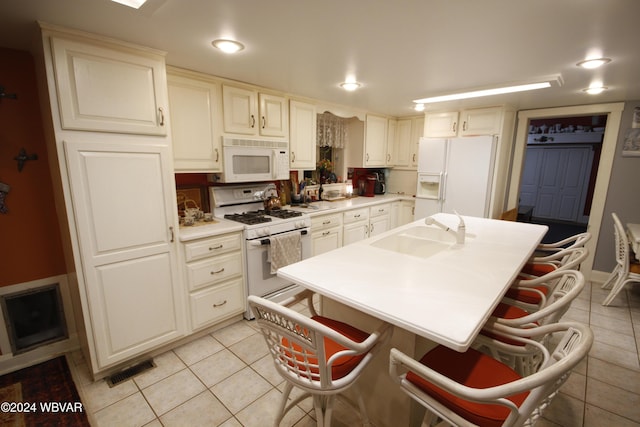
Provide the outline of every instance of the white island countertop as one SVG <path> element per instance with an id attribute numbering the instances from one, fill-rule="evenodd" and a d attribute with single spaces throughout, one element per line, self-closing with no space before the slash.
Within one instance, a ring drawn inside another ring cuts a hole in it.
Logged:
<path id="1" fill-rule="evenodd" d="M 458 351 L 464 351 L 470 346 L 489 316 L 547 231 L 547 226 L 470 217 L 463 217 L 466 224 L 466 242 L 427 257 L 414 256 L 375 246 L 376 242 L 415 227 L 426 227 L 423 219 L 389 231 L 381 235 L 328 252 L 279 269 L 278 275 L 324 296 Z M 458 217 L 448 214 L 437 214 L 433 217 L 455 230 L 458 224 Z"/>

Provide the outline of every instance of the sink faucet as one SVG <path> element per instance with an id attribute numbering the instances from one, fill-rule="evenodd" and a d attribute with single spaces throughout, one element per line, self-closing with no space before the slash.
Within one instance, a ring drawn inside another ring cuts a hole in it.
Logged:
<path id="1" fill-rule="evenodd" d="M 454 213 L 459 217 L 459 223 L 456 231 L 436 220 L 431 216 L 425 218 L 425 225 L 435 225 L 447 232 L 451 232 L 456 238 L 456 244 L 463 244 L 465 241 L 466 231 L 466 227 L 463 219 L 455 210 Z"/>

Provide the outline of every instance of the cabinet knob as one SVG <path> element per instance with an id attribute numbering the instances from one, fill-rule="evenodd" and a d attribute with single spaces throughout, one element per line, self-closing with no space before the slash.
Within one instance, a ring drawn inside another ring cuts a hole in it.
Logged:
<path id="1" fill-rule="evenodd" d="M 226 304 L 227 302 L 227 300 L 222 301 L 224 302 L 219 303 L 215 303 L 211 306 L 213 306 L 213 308 L 217 308 L 222 306 Z"/>
<path id="2" fill-rule="evenodd" d="M 216 250 L 223 248 L 223 246 L 221 243 L 220 245 L 213 247 L 209 247 L 209 251 Z"/>
<path id="3" fill-rule="evenodd" d="M 216 147 L 215 151 L 216 157 L 215 156 L 215 161 L 216 163 L 219 162 L 219 151 Z"/>
<path id="4" fill-rule="evenodd" d="M 217 271 L 211 271 L 210 274 L 211 275 L 219 274 L 223 272 L 224 272 L 225 269 L 223 268 Z"/>
<path id="5" fill-rule="evenodd" d="M 463 123 L 463 131 L 466 131 L 467 129 L 467 123 L 465 120 Z"/>
<path id="6" fill-rule="evenodd" d="M 172 226 L 169 227 L 170 233 L 170 242 L 173 243 L 174 241 L 174 227 Z"/>
<path id="7" fill-rule="evenodd" d="M 265 129 L 266 125 L 266 119 L 263 115 L 262 117 L 262 129 Z"/>
<path id="8" fill-rule="evenodd" d="M 255 117 L 253 114 L 250 116 L 251 120 L 251 128 L 254 128 L 255 126 Z"/>
<path id="9" fill-rule="evenodd" d="M 295 161 L 295 152 L 292 151 L 291 154 L 291 162 L 294 163 Z"/>
<path id="10" fill-rule="evenodd" d="M 453 124 L 453 128 L 452 130 L 455 134 L 457 131 L 457 122 L 454 122 Z"/>
<path id="11" fill-rule="evenodd" d="M 164 121 L 165 121 L 163 108 L 161 107 L 158 108 L 160 115 L 160 121 L 159 125 L 162 126 L 164 126 Z"/>

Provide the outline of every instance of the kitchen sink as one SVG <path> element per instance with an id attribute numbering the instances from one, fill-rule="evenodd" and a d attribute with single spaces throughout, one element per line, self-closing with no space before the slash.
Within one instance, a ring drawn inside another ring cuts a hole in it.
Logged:
<path id="1" fill-rule="evenodd" d="M 423 258 L 427 258 L 448 249 L 456 244 L 456 239 L 453 234 L 436 227 L 422 226 L 417 226 L 402 230 L 396 233 L 372 242 L 371 246 L 377 247 L 382 249 Z"/>

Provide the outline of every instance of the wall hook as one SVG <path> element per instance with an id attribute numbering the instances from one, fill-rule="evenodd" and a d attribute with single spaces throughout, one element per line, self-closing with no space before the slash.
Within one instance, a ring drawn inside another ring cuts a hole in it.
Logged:
<path id="1" fill-rule="evenodd" d="M 38 158 L 37 154 L 35 154 L 27 155 L 26 150 L 22 148 L 19 153 L 19 154 L 13 159 L 17 161 L 18 165 L 18 171 L 21 172 L 23 168 L 26 161 L 31 160 L 37 160 Z"/>
<path id="2" fill-rule="evenodd" d="M 5 90 L 3 86 L 0 86 L 0 99 L 2 98 L 17 99 L 17 94 L 9 94 L 5 93 Z"/>

